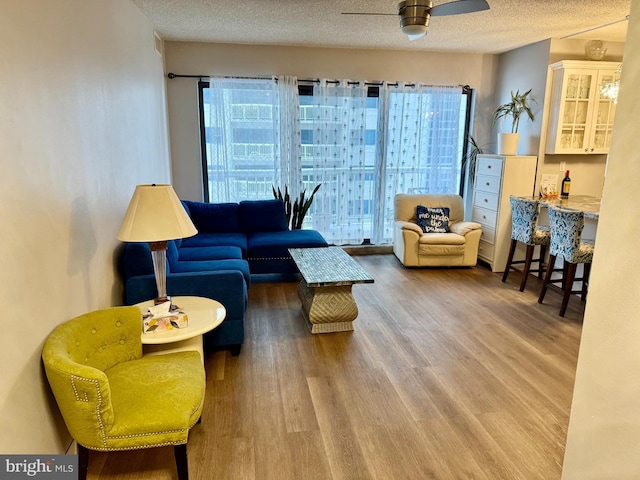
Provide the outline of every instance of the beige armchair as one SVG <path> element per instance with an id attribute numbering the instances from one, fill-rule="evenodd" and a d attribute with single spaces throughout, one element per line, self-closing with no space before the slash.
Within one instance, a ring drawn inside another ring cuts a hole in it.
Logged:
<path id="1" fill-rule="evenodd" d="M 482 232 L 480 223 L 464 221 L 464 213 L 463 200 L 459 195 L 447 194 L 396 194 L 394 201 L 394 241 L 393 248 L 395 256 L 407 267 L 442 266 L 476 266 L 479 243 Z M 416 208 L 419 205 L 432 208 L 443 207 L 449 208 L 449 233 L 425 233 L 417 223 Z"/>

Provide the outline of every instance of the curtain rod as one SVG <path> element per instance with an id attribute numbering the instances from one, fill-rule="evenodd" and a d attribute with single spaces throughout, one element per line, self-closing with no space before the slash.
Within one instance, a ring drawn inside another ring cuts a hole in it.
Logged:
<path id="1" fill-rule="evenodd" d="M 185 75 L 175 74 L 171 72 L 170 71 L 167 75 L 168 79 L 181 78 L 197 78 L 210 77 L 210 75 Z"/>
<path id="2" fill-rule="evenodd" d="M 166 75 L 169 79 L 180 78 L 210 78 L 212 75 L 181 75 L 170 72 Z M 319 83 L 320 79 L 300 79 L 297 81 L 304 83 Z M 464 93 L 469 93 L 472 88 L 468 85 L 456 85 L 462 89 Z M 381 86 L 385 83 L 380 81 L 381 82 L 364 82 L 364 85 L 371 86 Z M 267 79 L 270 77 L 228 77 L 231 78 L 260 79 Z M 347 85 L 354 85 L 362 83 L 357 81 L 347 81 Z M 327 83 L 333 83 L 338 84 L 341 80 L 328 80 Z M 399 82 L 386 83 L 391 86 L 398 86 Z M 412 87 L 416 86 L 415 83 L 409 83 L 405 86 Z"/>

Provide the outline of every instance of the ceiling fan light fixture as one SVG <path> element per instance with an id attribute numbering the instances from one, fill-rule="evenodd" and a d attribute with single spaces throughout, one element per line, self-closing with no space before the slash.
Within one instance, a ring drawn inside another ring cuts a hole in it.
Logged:
<path id="1" fill-rule="evenodd" d="M 414 25 L 407 25 L 402 27 L 402 32 L 407 35 L 413 36 L 418 35 L 423 36 L 427 33 L 427 29 L 426 25 L 412 24 Z"/>
<path id="2" fill-rule="evenodd" d="M 398 11 L 402 32 L 407 35 L 414 37 L 419 36 L 425 36 L 429 22 L 432 3 L 430 0 L 404 0 L 398 4 Z"/>

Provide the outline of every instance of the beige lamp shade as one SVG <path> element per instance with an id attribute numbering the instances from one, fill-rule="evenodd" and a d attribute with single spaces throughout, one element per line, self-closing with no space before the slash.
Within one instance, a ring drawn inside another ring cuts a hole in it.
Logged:
<path id="1" fill-rule="evenodd" d="M 132 197 L 117 237 L 120 241 L 129 242 L 158 242 L 190 237 L 198 233 L 193 223 L 184 208 L 171 185 L 164 184 L 137 185 Z"/>

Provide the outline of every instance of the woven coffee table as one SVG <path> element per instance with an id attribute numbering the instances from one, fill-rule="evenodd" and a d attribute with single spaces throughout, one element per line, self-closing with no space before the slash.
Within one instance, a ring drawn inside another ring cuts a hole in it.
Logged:
<path id="1" fill-rule="evenodd" d="M 324 247 L 322 248 L 293 248 L 289 251 L 303 278 L 298 287 L 298 294 L 301 300 L 303 315 L 312 333 L 325 333 L 349 331 L 353 331 L 353 322 L 358 314 L 358 309 L 352 293 L 352 285 L 360 283 L 373 283 L 374 279 L 340 247 Z"/>

